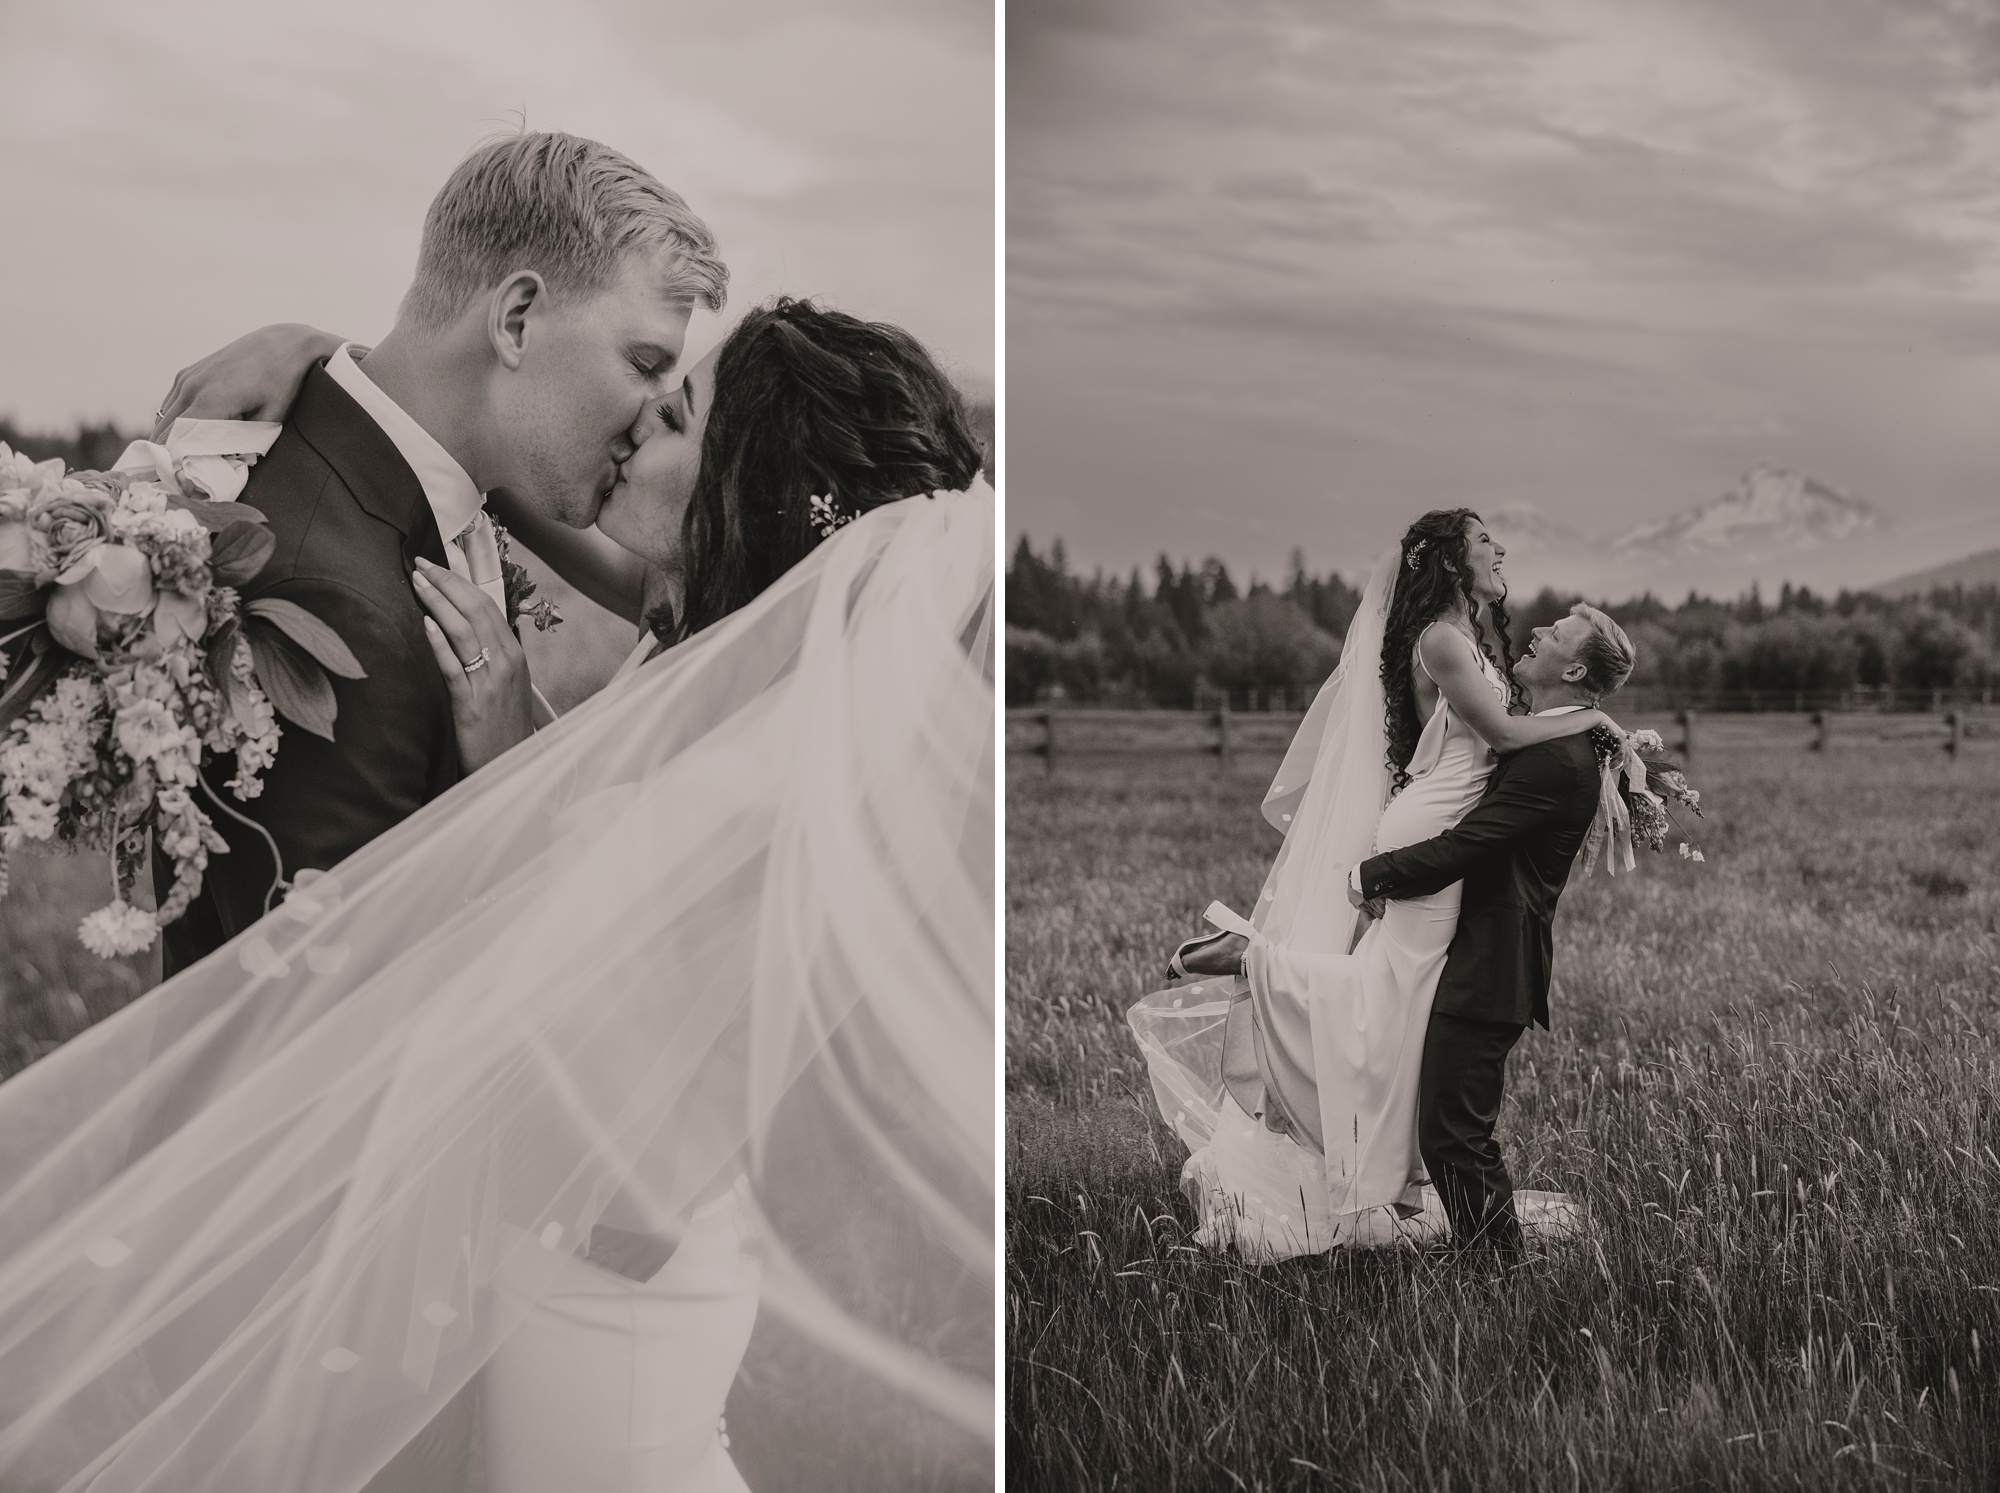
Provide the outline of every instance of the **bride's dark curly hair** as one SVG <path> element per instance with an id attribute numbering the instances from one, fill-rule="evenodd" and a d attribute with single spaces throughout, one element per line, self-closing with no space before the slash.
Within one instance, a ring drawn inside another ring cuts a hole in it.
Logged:
<path id="1" fill-rule="evenodd" d="M 847 519 L 901 498 L 967 488 L 981 470 L 983 454 L 960 393 L 920 343 L 896 326 L 871 322 L 782 296 L 748 313 L 724 343 L 718 356 L 712 404 L 703 433 L 698 470 L 683 523 L 683 588 L 679 607 L 657 607 L 646 621 L 665 645 L 680 642 L 747 604 L 821 543 L 828 514 L 814 511 L 814 498 L 830 499 L 832 515 Z"/>
<path id="2" fill-rule="evenodd" d="M 1513 705 L 1524 698 L 1512 675 L 1513 660 L 1508 614 L 1502 600 L 1482 605 L 1474 596 L 1469 560 L 1468 523 L 1480 521 L 1474 510 L 1459 508 L 1429 511 L 1411 525 L 1401 540 L 1401 561 L 1387 615 L 1380 670 L 1384 687 L 1388 746 L 1386 760 L 1393 775 L 1392 792 L 1399 792 L 1411 780 L 1407 770 L 1423 728 L 1417 709 L 1413 678 L 1415 647 L 1423 632 L 1462 599 L 1468 610 L 1480 648 L 1501 670 Z M 1498 655 L 1486 629 L 1488 622 L 1497 636 Z"/>

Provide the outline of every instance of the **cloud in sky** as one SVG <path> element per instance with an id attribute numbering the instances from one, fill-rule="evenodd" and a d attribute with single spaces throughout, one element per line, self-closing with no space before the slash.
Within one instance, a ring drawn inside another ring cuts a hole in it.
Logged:
<path id="1" fill-rule="evenodd" d="M 778 291 L 820 295 L 841 308 L 907 325 L 967 382 L 990 386 L 994 365 L 992 8 L 978 0 L 835 0 L 814 6 L 758 0 L 586 0 L 558 7 L 517 0 L 343 0 L 338 6 L 253 0 L 66 0 L 0 8 L 0 188 L 8 243 L 0 289 L 0 412 L 32 426 L 110 415 L 129 425 L 146 422 L 177 368 L 248 328 L 274 320 L 304 320 L 365 339 L 386 329 L 412 270 L 425 207 L 456 161 L 479 140 L 518 123 L 590 135 L 620 148 L 681 192 L 716 231 L 733 272 L 730 308 L 721 320 L 698 314 L 691 349 L 714 342 L 733 314 Z"/>
<path id="2" fill-rule="evenodd" d="M 1980 0 L 1858 0 L 1754 8 L 1722 0 L 1526 0 L 1506 5 L 1461 0 L 1018 0 L 1009 8 L 1009 509 L 1011 526 L 1112 568 L 1209 553 L 1274 574 L 1297 543 L 1314 563 L 1354 569 L 1426 507 L 1532 502 L 1569 526 L 1601 535 L 1720 493 L 1757 461 L 1786 463 L 1862 495 L 1947 548 L 2000 503 L 2000 190 L 2000 15 Z"/>

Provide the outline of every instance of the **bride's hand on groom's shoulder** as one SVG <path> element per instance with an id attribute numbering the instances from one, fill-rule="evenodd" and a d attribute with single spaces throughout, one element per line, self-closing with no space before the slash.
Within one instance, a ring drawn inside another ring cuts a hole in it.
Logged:
<path id="1" fill-rule="evenodd" d="M 276 324 L 257 329 L 181 370 L 158 412 L 154 440 L 164 440 L 176 418 L 184 416 L 200 419 L 281 421 L 295 399 L 309 367 L 341 346 L 343 339 L 303 324 Z"/>
<path id="2" fill-rule="evenodd" d="M 420 559 L 413 583 L 417 597 L 428 613 L 426 634 L 450 695 L 462 767 L 469 775 L 534 733 L 531 675 L 521 646 L 495 603 L 475 585 L 440 566 Z"/>

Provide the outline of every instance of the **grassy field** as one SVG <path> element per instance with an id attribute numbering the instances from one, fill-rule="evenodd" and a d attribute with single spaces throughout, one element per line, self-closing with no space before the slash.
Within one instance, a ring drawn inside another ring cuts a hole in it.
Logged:
<path id="1" fill-rule="evenodd" d="M 1192 1212 L 1175 1187 L 1184 1151 L 1158 1119 L 1123 1015 L 1214 895 L 1249 908 L 1276 840 L 1254 811 L 1274 758 L 1244 761 L 1227 780 L 1197 757 L 1074 762 L 1050 779 L 1033 759 L 1011 760 L 1008 795 L 1007 1482 L 1035 1489 L 1997 1488 L 2000 1475 L 2000 744 L 1983 737 L 1951 763 L 1931 743 L 1854 735 L 1815 755 L 1799 721 L 1708 718 L 1693 769 L 1713 812 L 1703 827 L 1707 866 L 1648 856 L 1634 878 L 1581 880 L 1567 891 L 1559 923 L 1553 1034 L 1532 1033 L 1515 1052 L 1502 1134 L 1517 1184 L 1579 1193 L 1593 1215 L 1587 1240 L 1542 1251 L 1504 1282 L 1404 1253 L 1334 1255 L 1256 1269 L 1191 1248 Z"/>
<path id="2" fill-rule="evenodd" d="M 135 958 L 103 961 L 86 952 L 75 938 L 80 918 L 112 899 L 111 865 L 107 854 L 81 852 L 72 854 L 27 845 L 12 855 L 9 893 L 0 900 L 0 1080 L 124 1005 L 159 980 L 159 948 Z"/>

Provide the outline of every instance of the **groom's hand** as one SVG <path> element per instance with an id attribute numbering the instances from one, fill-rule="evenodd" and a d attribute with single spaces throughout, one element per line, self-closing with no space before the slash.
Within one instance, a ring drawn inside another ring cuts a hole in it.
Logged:
<path id="1" fill-rule="evenodd" d="M 529 667 L 519 643 L 494 601 L 476 586 L 442 567 L 420 559 L 412 586 L 427 612 L 426 634 L 449 691 L 463 769 L 470 774 L 534 733 L 533 696 Z"/>

